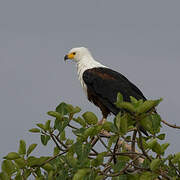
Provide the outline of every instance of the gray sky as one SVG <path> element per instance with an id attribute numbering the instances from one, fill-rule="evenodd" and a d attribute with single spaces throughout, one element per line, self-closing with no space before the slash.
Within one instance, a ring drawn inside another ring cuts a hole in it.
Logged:
<path id="1" fill-rule="evenodd" d="M 87 46 L 95 58 L 104 64 L 122 73 L 141 89 L 147 98 L 156 98 L 163 97 L 164 101 L 160 105 L 158 109 L 163 119 L 180 125 L 179 116 L 180 101 L 179 98 L 180 86 L 179 82 L 180 74 L 179 70 L 180 66 L 180 1 L 155 0 L 147 1 L 131 0 L 127 1 L 116 0 L 112 1 L 106 0 L 93 0 L 89 1 L 81 0 L 72 1 L 66 0 L 57 1 L 37 0 L 26 1 L 22 0 L 0 0 L 0 84 L 1 88 L 0 95 L 0 114 L 1 118 L 0 135 L 1 150 L 0 153 L 0 159 L 10 151 L 17 151 L 19 139 L 24 139 L 28 144 L 40 142 L 38 135 L 31 135 L 27 130 L 33 127 L 39 122 L 44 122 L 48 118 L 46 112 L 55 108 L 57 104 L 63 101 L 82 107 L 83 111 L 87 110 L 94 111 L 101 119 L 101 114 L 97 108 L 88 102 L 77 78 L 75 65 L 72 63 L 64 63 L 63 58 L 66 53 L 73 47 L 80 46 Z M 179 138 L 180 131 L 165 127 L 162 130 L 167 132 L 167 139 L 172 144 L 168 152 L 178 152 L 180 147 Z M 40 144 L 41 154 L 46 154 L 53 148 L 50 146 L 42 150 L 42 146 Z"/>

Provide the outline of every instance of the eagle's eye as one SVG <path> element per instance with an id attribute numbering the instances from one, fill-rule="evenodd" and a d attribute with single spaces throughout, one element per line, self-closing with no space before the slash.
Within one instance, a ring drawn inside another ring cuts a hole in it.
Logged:
<path id="1" fill-rule="evenodd" d="M 77 54 L 75 53 L 77 52 L 73 52 L 73 55 Z"/>

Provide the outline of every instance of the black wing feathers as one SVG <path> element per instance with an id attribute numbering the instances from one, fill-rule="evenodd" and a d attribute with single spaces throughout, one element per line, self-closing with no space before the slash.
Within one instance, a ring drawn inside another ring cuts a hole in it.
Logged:
<path id="1" fill-rule="evenodd" d="M 119 92 L 123 95 L 124 101 L 130 101 L 130 96 L 132 96 L 136 98 L 137 99 L 141 99 L 145 100 L 146 99 L 140 90 L 125 77 L 121 74 L 108 68 L 104 68 L 98 67 L 100 68 L 94 68 L 86 70 L 83 74 L 83 79 L 88 88 L 101 98 L 103 100 L 104 100 L 106 105 L 111 104 L 111 110 L 113 106 L 115 111 L 117 112 L 117 108 L 113 105 L 116 101 L 118 91 Z M 113 112 L 112 112 L 114 114 L 118 114 Z"/>

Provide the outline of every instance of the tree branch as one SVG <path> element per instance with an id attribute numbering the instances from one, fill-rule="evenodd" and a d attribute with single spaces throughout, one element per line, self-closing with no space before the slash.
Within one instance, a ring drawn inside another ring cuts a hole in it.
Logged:
<path id="1" fill-rule="evenodd" d="M 143 146 L 142 139 L 142 135 L 139 129 L 138 128 L 139 138 L 140 147 L 142 151 L 144 156 L 146 156 L 151 162 L 151 159 L 146 152 Z"/>
<path id="2" fill-rule="evenodd" d="M 64 151 L 66 151 L 62 149 L 59 145 L 51 132 L 50 131 L 50 135 L 52 139 L 58 148 L 59 150 Z"/>
<path id="3" fill-rule="evenodd" d="M 180 129 L 180 126 L 178 126 L 175 124 L 171 124 L 166 121 L 161 119 L 162 122 L 168 126 L 174 128 Z"/>

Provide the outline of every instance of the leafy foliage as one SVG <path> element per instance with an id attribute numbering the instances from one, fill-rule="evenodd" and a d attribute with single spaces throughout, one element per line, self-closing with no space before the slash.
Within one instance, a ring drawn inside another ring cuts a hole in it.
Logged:
<path id="1" fill-rule="evenodd" d="M 28 130 L 32 133 L 39 133 L 41 142 L 45 147 L 49 141 L 54 142 L 54 147 L 52 151 L 52 155 L 37 157 L 31 155 L 37 146 L 37 144 L 32 144 L 27 147 L 25 140 L 20 140 L 18 152 L 11 152 L 6 155 L 1 165 L 0 179 L 4 180 L 11 179 L 21 180 L 26 179 L 31 176 L 38 180 L 43 179 L 89 180 L 100 180 L 110 178 L 114 180 L 130 180 L 171 179 L 175 180 L 180 178 L 180 153 L 172 154 L 165 156 L 165 152 L 169 145 L 169 143 L 162 144 L 160 141 L 165 139 L 165 134 L 160 133 L 161 125 L 161 118 L 156 112 L 155 107 L 160 103 L 161 99 L 155 100 L 148 100 L 144 102 L 131 97 L 131 102 L 124 102 L 121 94 L 118 93 L 116 105 L 122 110 L 114 119 L 112 123 L 108 121 L 103 124 L 98 124 L 98 120 L 95 114 L 89 111 L 84 113 L 80 116 L 76 115 L 82 110 L 79 107 L 64 103 L 59 104 L 55 111 L 49 111 L 47 114 L 53 119 L 45 121 L 44 124 L 38 123 L 35 128 Z M 70 139 L 67 135 L 67 130 L 70 129 L 74 137 Z M 144 136 L 141 131 L 141 127 L 150 135 Z"/>

